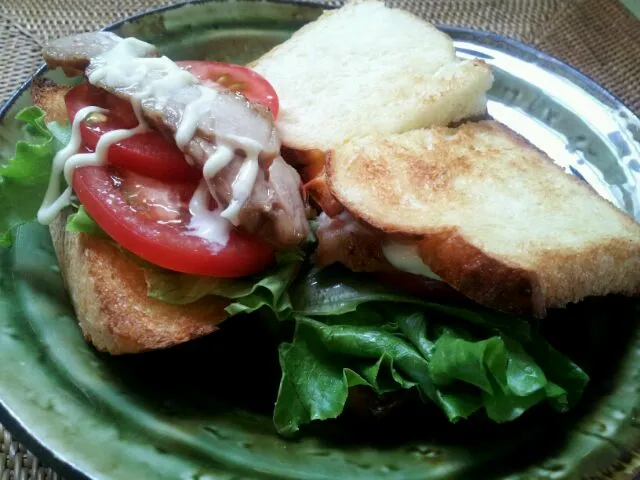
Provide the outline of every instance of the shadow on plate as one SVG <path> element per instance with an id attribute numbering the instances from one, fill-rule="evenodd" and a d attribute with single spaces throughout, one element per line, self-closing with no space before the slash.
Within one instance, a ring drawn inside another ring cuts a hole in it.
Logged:
<path id="1" fill-rule="evenodd" d="M 356 445 L 367 445 L 382 449 L 395 448 L 412 441 L 461 446 L 468 449 L 483 448 L 489 443 L 504 444 L 504 454 L 510 454 L 509 469 L 530 464 L 560 449 L 573 426 L 588 413 L 596 409 L 599 401 L 614 389 L 616 378 L 614 373 L 631 340 L 640 308 L 636 302 L 621 297 L 593 298 L 564 310 L 552 311 L 541 325 L 541 330 L 549 341 L 583 368 L 592 378 L 582 402 L 567 414 L 559 414 L 544 406 L 533 409 L 515 422 L 498 425 L 479 415 L 467 421 L 453 425 L 433 406 L 424 404 L 410 391 L 377 399 L 364 390 L 354 391 L 346 414 L 338 420 L 313 424 L 303 431 L 303 435 L 313 435 L 335 448 L 349 449 Z M 158 401 L 154 407 L 168 414 L 180 415 L 222 413 L 231 409 L 241 408 L 259 416 L 270 417 L 277 393 L 280 375 L 277 353 L 277 339 L 275 333 L 260 318 L 238 317 L 224 324 L 220 331 L 206 338 L 167 350 L 126 357 L 112 357 L 105 362 L 128 390 L 145 401 Z"/>

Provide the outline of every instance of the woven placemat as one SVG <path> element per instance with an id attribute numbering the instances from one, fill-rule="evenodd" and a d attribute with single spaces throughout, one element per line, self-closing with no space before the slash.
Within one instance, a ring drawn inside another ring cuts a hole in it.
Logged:
<path id="1" fill-rule="evenodd" d="M 640 22 L 616 0 L 387 0 L 388 4 L 405 8 L 435 22 L 476 28 L 495 32 L 521 40 L 566 61 L 605 86 L 636 112 L 640 114 Z M 0 0 L 0 104 L 4 102 L 23 80 L 34 72 L 41 63 L 40 54 L 41 48 L 48 40 L 70 33 L 97 29 L 123 17 L 172 2 L 160 0 L 102 0 L 90 3 L 83 0 Z M 12 439 L 11 435 L 0 426 L 0 480 L 58 479 L 57 475 L 41 465 L 37 459 Z M 316 2 L 336 5 L 339 1 L 321 0 Z"/>
<path id="2" fill-rule="evenodd" d="M 39 460 L 20 444 L 13 440 L 12 436 L 0 423 L 0 480 L 62 480 L 60 476 L 47 467 L 40 464 Z"/>

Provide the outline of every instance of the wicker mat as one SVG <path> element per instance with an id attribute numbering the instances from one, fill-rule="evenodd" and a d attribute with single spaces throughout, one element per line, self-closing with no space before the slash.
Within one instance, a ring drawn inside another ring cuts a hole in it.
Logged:
<path id="1" fill-rule="evenodd" d="M 640 113 L 640 21 L 634 17 L 616 0 L 387 0 L 387 3 L 406 8 L 434 22 L 472 27 L 496 32 L 522 40 L 566 61 L 601 83 L 620 98 L 633 110 Z M 41 47 L 50 39 L 74 32 L 96 29 L 128 15 L 169 3 L 162 0 L 104 0 L 88 3 L 84 0 L 0 0 L 0 103 L 7 99 L 13 90 L 39 66 Z M 58 477 L 49 470 L 41 467 L 37 459 L 12 440 L 11 435 L 0 426 L 0 480 L 52 479 Z M 339 1 L 321 0 L 317 3 L 335 4 Z"/>

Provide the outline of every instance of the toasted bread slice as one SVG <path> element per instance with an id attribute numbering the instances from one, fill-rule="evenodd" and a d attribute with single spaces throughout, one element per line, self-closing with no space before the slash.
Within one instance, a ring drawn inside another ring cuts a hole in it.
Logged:
<path id="1" fill-rule="evenodd" d="M 526 312 L 542 318 L 549 307 L 561 307 L 586 297 L 613 293 L 631 295 L 640 294 L 640 225 L 573 176 L 566 174 L 545 155 L 496 122 L 465 123 L 456 129 L 442 127 L 412 131 L 407 133 L 358 139 L 331 152 L 327 167 L 329 186 L 334 196 L 355 216 L 385 232 L 411 236 L 420 242 L 420 254 L 425 263 L 449 284 L 479 303 L 509 311 Z"/>
<path id="2" fill-rule="evenodd" d="M 228 300 L 216 297 L 209 297 L 185 306 L 171 305 L 147 296 L 147 292 L 144 271 L 131 257 L 125 255 L 108 240 L 85 234 L 65 232 L 65 215 L 59 215 L 50 227 L 56 253 L 84 337 L 99 350 L 114 354 L 139 353 L 145 351 L 169 347 L 212 333 L 227 316 L 224 309 L 228 304 Z"/>
<path id="3" fill-rule="evenodd" d="M 45 118 L 48 123 L 54 121 L 63 124 L 68 123 L 69 121 L 64 98 L 66 94 L 72 87 L 68 85 L 62 85 L 42 77 L 34 77 L 30 91 L 32 98 L 32 103 L 45 111 Z"/>
<path id="4" fill-rule="evenodd" d="M 227 316 L 224 308 L 230 303 L 226 299 L 210 297 L 186 306 L 171 305 L 148 297 L 144 270 L 132 257 L 125 255 L 108 239 L 65 231 L 66 215 L 61 215 L 51 224 L 50 229 L 57 257 L 83 334 L 99 350 L 114 354 L 136 353 L 168 347 L 212 333 Z M 35 80 L 31 91 L 34 104 L 45 110 L 47 120 L 64 123 L 68 121 L 63 95 L 71 88 L 44 80 Z"/>
<path id="5" fill-rule="evenodd" d="M 444 125 L 485 112 L 485 94 L 492 82 L 490 67 L 482 61 L 457 60 L 452 40 L 429 23 L 403 10 L 388 8 L 380 1 L 351 2 L 339 10 L 325 12 L 315 21 L 302 28 L 286 41 L 249 65 L 274 85 L 280 104 L 277 126 L 283 145 L 296 150 L 327 150 L 349 139 L 367 135 L 395 133 L 433 125 Z"/>

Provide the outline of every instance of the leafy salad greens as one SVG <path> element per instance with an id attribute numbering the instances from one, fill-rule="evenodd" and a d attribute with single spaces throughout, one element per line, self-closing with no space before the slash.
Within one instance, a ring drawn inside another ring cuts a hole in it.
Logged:
<path id="1" fill-rule="evenodd" d="M 275 427 L 281 435 L 292 435 L 309 422 L 336 418 L 343 412 L 351 387 L 367 386 L 379 394 L 414 388 L 425 402 L 433 402 L 454 423 L 481 410 L 494 422 L 512 421 L 540 402 L 546 402 L 557 411 L 565 411 L 579 400 L 589 379 L 578 366 L 548 343 L 528 320 L 477 306 L 463 307 L 427 302 L 415 297 L 395 293 L 367 276 L 333 266 L 318 270 L 306 263 L 302 252 L 280 253 L 275 266 L 258 275 L 237 279 L 224 279 L 181 274 L 150 266 L 145 269 L 149 296 L 169 303 L 187 304 L 211 294 L 232 300 L 226 311 L 231 315 L 256 312 L 267 314 L 268 321 L 295 324 L 295 332 L 282 340 L 278 350 L 282 376 L 273 416 Z M 12 230 L 34 219 L 47 186 L 53 158 L 68 136 L 68 127 L 45 123 L 43 110 L 29 106 L 16 117 L 24 123 L 25 140 L 17 143 L 15 156 L 0 170 L 0 199 L 5 207 L 0 218 L 0 245 L 10 247 Z M 77 212 L 69 217 L 67 230 L 105 236 L 103 231 L 80 205 Z"/>
<path id="2" fill-rule="evenodd" d="M 498 423 L 512 420 L 546 399 L 555 410 L 564 411 L 573 406 L 583 393 L 589 378 L 580 368 L 545 341 L 527 320 L 478 307 L 471 309 L 440 305 L 389 292 L 374 280 L 340 267 L 329 267 L 322 270 L 311 270 L 297 279 L 290 291 L 296 328 L 292 341 L 281 344 L 279 351 L 283 375 L 273 420 L 280 434 L 292 434 L 309 421 L 335 418 L 343 411 L 349 387 L 366 384 L 380 394 L 415 387 L 424 400 L 434 402 L 453 423 L 483 408 L 488 417 Z"/>
<path id="3" fill-rule="evenodd" d="M 15 149 L 15 155 L 4 165 L 0 166 L 0 201 L 3 206 L 3 213 L 0 217 L 0 246 L 9 247 L 12 243 L 12 234 L 18 226 L 35 219 L 49 181 L 52 162 L 56 152 L 64 145 L 52 132 L 45 123 L 45 113 L 37 107 L 32 106 L 20 111 L 16 118 L 24 123 L 23 132 L 24 139 L 18 142 Z"/>

